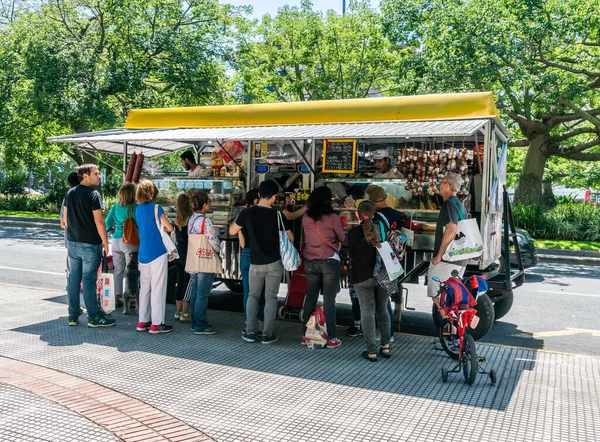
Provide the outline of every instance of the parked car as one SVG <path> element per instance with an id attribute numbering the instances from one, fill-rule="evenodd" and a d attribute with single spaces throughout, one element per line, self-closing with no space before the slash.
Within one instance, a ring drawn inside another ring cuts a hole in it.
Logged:
<path id="1" fill-rule="evenodd" d="M 534 239 L 531 236 L 525 229 L 520 228 L 516 228 L 516 234 L 517 240 L 521 254 L 522 261 L 524 268 L 529 268 L 538 264 L 538 257 L 536 251 Z M 512 238 L 509 239 L 510 253 L 510 260 L 511 266 L 518 266 L 516 254 L 514 252 L 514 244 Z M 505 252 L 504 247 L 504 239 L 502 239 L 502 254 L 504 255 Z"/>

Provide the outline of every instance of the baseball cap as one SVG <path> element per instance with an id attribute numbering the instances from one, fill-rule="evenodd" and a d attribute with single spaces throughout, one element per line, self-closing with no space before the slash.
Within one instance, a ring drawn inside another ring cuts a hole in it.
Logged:
<path id="1" fill-rule="evenodd" d="M 380 149 L 373 151 L 371 155 L 373 160 L 379 160 L 390 157 L 390 155 L 387 149 Z"/>

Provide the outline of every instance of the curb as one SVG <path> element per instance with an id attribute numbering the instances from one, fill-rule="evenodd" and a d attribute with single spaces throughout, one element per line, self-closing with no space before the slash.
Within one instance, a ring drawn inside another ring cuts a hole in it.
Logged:
<path id="1" fill-rule="evenodd" d="M 30 228 L 61 229 L 60 224 L 60 220 L 51 218 L 35 218 L 15 216 L 0 216 L 0 226 L 10 228 L 17 228 L 21 227 Z"/>
<path id="2" fill-rule="evenodd" d="M 568 254 L 557 254 L 555 253 L 543 254 L 537 253 L 539 261 L 547 261 L 564 263 L 579 264 L 585 264 L 600 265 L 600 257 L 588 256 L 575 256 Z M 559 250 L 552 250 L 552 252 L 556 252 Z"/>

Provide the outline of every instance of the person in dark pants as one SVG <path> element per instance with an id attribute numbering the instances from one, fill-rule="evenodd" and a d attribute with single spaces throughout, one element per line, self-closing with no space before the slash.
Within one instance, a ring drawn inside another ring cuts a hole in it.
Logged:
<path id="1" fill-rule="evenodd" d="M 348 255 L 351 261 L 351 277 L 360 302 L 361 312 L 361 322 L 367 350 L 362 353 L 363 357 L 372 362 L 376 362 L 379 354 L 386 358 L 390 358 L 390 317 L 387 310 L 387 305 L 389 296 L 373 276 L 373 270 L 375 266 L 377 250 L 381 243 L 378 226 L 373 222 L 375 206 L 370 201 L 363 201 L 358 208 L 358 214 L 361 225 L 353 228 L 348 233 Z M 380 343 L 378 343 L 376 335 L 376 320 L 379 327 L 380 337 Z"/>
<path id="2" fill-rule="evenodd" d="M 332 205 L 332 191 L 327 187 L 318 187 L 311 194 L 307 202 L 307 211 L 303 218 L 302 223 L 306 241 L 303 253 L 307 284 L 307 291 L 304 303 L 304 314 L 303 321 L 305 325 L 315 310 L 320 291 L 323 296 L 328 338 L 327 347 L 332 348 L 340 347 L 341 343 L 336 334 L 336 308 L 335 301 L 342 271 L 339 253 L 340 243 L 344 241 L 345 236 L 339 217 L 334 212 Z M 306 345 L 307 340 L 303 336 L 301 343 Z"/>
<path id="3" fill-rule="evenodd" d="M 78 318 L 81 314 L 79 290 L 83 284 L 83 296 L 88 315 L 88 327 L 106 327 L 115 325 L 115 319 L 107 315 L 100 309 L 96 293 L 96 286 L 98 271 L 103 250 L 108 255 L 108 241 L 105 223 L 102 212 L 103 208 L 102 200 L 99 192 L 92 188 L 100 185 L 100 174 L 97 164 L 85 164 L 78 167 L 78 175 L 80 179 L 80 184 L 72 188 L 66 195 L 63 217 L 66 223 L 68 253 L 71 265 L 71 270 L 68 282 L 67 294 L 69 306 L 68 311 L 68 326 L 78 326 Z"/>
<path id="4" fill-rule="evenodd" d="M 231 225 L 229 231 L 231 235 L 237 235 L 243 228 L 247 229 L 251 243 L 251 262 L 249 274 L 249 280 L 250 290 L 246 308 L 247 318 L 246 328 L 242 333 L 242 340 L 251 343 L 256 342 L 257 319 L 261 294 L 264 289 L 265 297 L 265 320 L 263 334 L 261 340 L 262 344 L 274 344 L 278 339 L 274 333 L 275 319 L 277 311 L 277 298 L 284 269 L 280 254 L 279 241 L 279 231 L 282 226 L 293 243 L 293 235 L 287 224 L 287 218 L 272 208 L 278 193 L 278 184 L 271 180 L 261 182 L 259 190 L 260 199 L 258 204 L 241 212 Z"/>
<path id="5" fill-rule="evenodd" d="M 190 274 L 185 272 L 185 268 L 188 245 L 188 224 L 190 217 L 194 214 L 189 196 L 185 192 L 178 197 L 176 207 L 176 216 L 174 226 L 176 240 L 176 244 L 179 257 L 175 261 L 177 276 L 175 295 L 176 305 L 176 311 L 174 319 L 185 323 L 190 322 L 190 317 L 189 310 L 191 293 L 190 280 Z"/>
<path id="6" fill-rule="evenodd" d="M 249 288 L 250 252 L 250 238 L 246 228 L 242 228 L 242 230 L 238 232 L 238 236 L 241 248 L 240 267 L 243 285 L 243 309 L 245 315 L 246 313 L 246 305 L 248 300 Z M 257 332 L 260 336 L 264 327 L 264 313 L 265 301 L 264 290 L 259 301 L 259 311 L 258 315 L 259 325 Z M 251 189 L 246 195 L 246 208 L 252 207 L 257 205 L 259 201 L 259 193 L 258 189 Z"/>

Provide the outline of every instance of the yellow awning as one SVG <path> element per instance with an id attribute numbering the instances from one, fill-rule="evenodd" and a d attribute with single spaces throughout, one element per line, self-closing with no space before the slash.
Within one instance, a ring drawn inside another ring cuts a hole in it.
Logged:
<path id="1" fill-rule="evenodd" d="M 205 128 L 288 125 L 369 122 L 447 120 L 481 118 L 494 118 L 499 120 L 498 112 L 491 92 L 444 94 L 413 96 L 337 100 L 240 105 L 232 105 L 131 110 L 124 127 L 134 129 L 171 128 Z"/>

